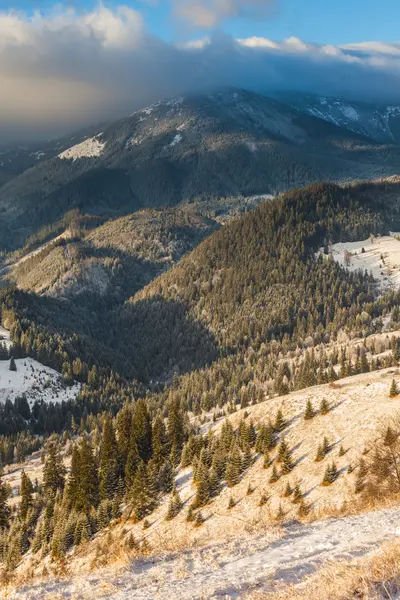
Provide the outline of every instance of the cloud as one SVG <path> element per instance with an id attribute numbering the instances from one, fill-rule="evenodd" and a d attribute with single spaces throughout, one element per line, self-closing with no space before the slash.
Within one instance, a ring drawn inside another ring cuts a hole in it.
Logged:
<path id="1" fill-rule="evenodd" d="M 267 17 L 271 12 L 274 6 L 274 0 L 174 0 L 174 16 L 185 21 L 194 27 L 208 29 L 214 28 L 225 20 L 237 17 L 259 19 Z"/>
<path id="2" fill-rule="evenodd" d="M 215 33 L 209 38 L 179 45 L 165 42 L 149 33 L 139 12 L 125 6 L 110 10 L 100 5 L 96 10 L 82 15 L 71 9 L 61 9 L 46 16 L 35 13 L 31 18 L 22 13 L 0 13 L 0 140 L 56 135 L 80 126 L 121 117 L 149 103 L 178 95 L 206 91 L 225 86 L 240 86 L 262 92 L 278 89 L 291 89 L 329 95 L 340 95 L 353 99 L 400 103 L 400 45 L 375 43 L 356 44 L 342 47 L 310 44 L 293 37 L 279 42 L 260 37 L 235 40 L 226 35 Z"/>

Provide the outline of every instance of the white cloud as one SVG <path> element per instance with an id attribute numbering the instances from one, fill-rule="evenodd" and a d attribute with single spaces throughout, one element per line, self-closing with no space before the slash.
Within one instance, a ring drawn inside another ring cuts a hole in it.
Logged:
<path id="1" fill-rule="evenodd" d="M 185 21 L 194 27 L 198 27 L 208 29 L 215 27 L 225 20 L 236 17 L 259 18 L 264 18 L 272 11 L 274 4 L 274 0 L 174 0 L 174 12 L 175 16 Z"/>
<path id="2" fill-rule="evenodd" d="M 400 45 L 375 42 L 342 46 L 310 44 L 296 38 L 277 42 L 261 37 L 236 40 L 222 34 L 215 34 L 196 42 L 174 45 L 156 38 L 147 31 L 140 12 L 122 6 L 112 11 L 100 6 L 97 10 L 84 14 L 62 8 L 46 17 L 36 13 L 31 19 L 22 13 L 0 13 L 0 133 L 2 138 L 57 134 L 74 127 L 122 116 L 159 99 L 231 85 L 263 91 L 288 88 L 365 100 L 400 101 Z"/>

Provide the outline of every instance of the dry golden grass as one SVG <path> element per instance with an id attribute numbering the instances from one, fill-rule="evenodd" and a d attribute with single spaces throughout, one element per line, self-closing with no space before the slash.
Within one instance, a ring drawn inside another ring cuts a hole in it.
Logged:
<path id="1" fill-rule="evenodd" d="M 400 541 L 385 543 L 380 550 L 374 555 L 355 562 L 332 562 L 298 585 L 290 585 L 278 588 L 267 594 L 253 593 L 247 596 L 248 600 L 352 600 L 356 599 L 369 600 L 395 600 L 400 592 Z"/>

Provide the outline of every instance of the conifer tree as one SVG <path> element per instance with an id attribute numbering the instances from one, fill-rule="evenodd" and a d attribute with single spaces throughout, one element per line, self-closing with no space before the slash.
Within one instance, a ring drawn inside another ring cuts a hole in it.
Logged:
<path id="1" fill-rule="evenodd" d="M 279 476 L 280 477 L 275 464 L 274 463 L 270 479 L 270 483 L 274 483 L 279 480 Z"/>
<path id="2" fill-rule="evenodd" d="M 302 499 L 303 498 L 303 494 L 302 492 L 299 484 L 296 484 L 293 491 L 293 503 L 295 504 L 299 503 Z"/>
<path id="3" fill-rule="evenodd" d="M 150 416 L 147 409 L 146 403 L 144 399 L 139 399 L 136 404 L 131 430 L 131 434 L 135 440 L 137 449 L 140 459 L 146 462 L 152 457 L 152 428 Z"/>
<path id="4" fill-rule="evenodd" d="M 290 482 L 287 482 L 287 483 L 284 494 L 285 497 L 289 497 L 293 492 L 293 490 L 290 484 Z"/>
<path id="5" fill-rule="evenodd" d="M 265 495 L 265 492 L 263 492 L 260 497 L 259 505 L 260 507 L 266 505 L 268 501 L 268 497 L 266 493 Z"/>
<path id="6" fill-rule="evenodd" d="M 16 363 L 14 357 L 11 357 L 9 366 L 9 370 L 15 372 L 17 371 L 17 368 Z"/>
<path id="7" fill-rule="evenodd" d="M 65 476 L 66 470 L 63 463 L 58 447 L 53 441 L 49 446 L 47 451 L 43 473 L 43 481 L 44 489 L 46 493 L 55 497 L 58 490 L 63 490 L 65 482 Z"/>
<path id="8" fill-rule="evenodd" d="M 194 523 L 194 527 L 199 527 L 203 524 L 205 520 L 201 512 L 202 511 L 197 511 L 195 516 Z"/>
<path id="9" fill-rule="evenodd" d="M 180 453 L 182 448 L 185 441 L 185 424 L 183 412 L 180 407 L 178 398 L 171 400 L 169 405 L 168 422 L 167 426 L 168 434 L 171 445 L 176 447 L 178 452 Z"/>
<path id="10" fill-rule="evenodd" d="M 276 415 L 274 426 L 274 430 L 280 433 L 284 430 L 287 424 L 285 419 L 284 418 L 283 413 L 281 409 L 279 409 Z"/>
<path id="11" fill-rule="evenodd" d="M 264 469 L 269 468 L 269 467 L 272 463 L 271 459 L 268 453 L 267 452 L 264 456 L 263 467 Z"/>
<path id="12" fill-rule="evenodd" d="M 6 486 L 2 478 L 2 473 L 0 470 L 0 530 L 8 527 L 10 515 L 11 513 L 10 509 L 8 505 L 8 494 Z"/>
<path id="13" fill-rule="evenodd" d="M 214 497 L 218 495 L 221 489 L 221 478 L 219 475 L 217 470 L 213 467 L 211 468 L 209 481 L 210 483 L 210 493 L 211 497 Z"/>
<path id="14" fill-rule="evenodd" d="M 236 504 L 232 496 L 230 496 L 228 504 L 228 510 L 231 510 L 235 505 Z"/>
<path id="15" fill-rule="evenodd" d="M 399 393 L 397 384 L 394 378 L 392 381 L 389 392 L 389 395 L 391 398 L 396 397 Z"/>
<path id="16" fill-rule="evenodd" d="M 310 399 L 308 399 L 305 412 L 304 415 L 304 419 L 307 420 L 311 420 L 315 415 L 315 413 Z"/>
<path id="17" fill-rule="evenodd" d="M 187 522 L 193 522 L 195 517 L 194 515 L 194 511 L 192 505 L 189 505 L 187 514 L 186 519 Z"/>
<path id="18" fill-rule="evenodd" d="M 204 506 L 209 501 L 211 494 L 210 485 L 210 481 L 209 472 L 207 467 L 204 463 L 200 462 L 197 474 L 197 491 L 195 499 L 193 504 L 195 509 Z"/>
<path id="19" fill-rule="evenodd" d="M 141 461 L 137 470 L 130 494 L 136 520 L 139 521 L 152 512 L 156 504 L 156 499 L 154 495 L 154 491 L 152 490 L 147 468 L 145 463 Z"/>
<path id="20" fill-rule="evenodd" d="M 118 449 L 114 430 L 112 422 L 109 416 L 107 415 L 104 420 L 102 434 L 102 438 L 100 452 L 100 469 L 99 473 L 100 485 L 100 498 L 111 500 L 115 495 L 117 490 L 118 476 Z"/>
<path id="21" fill-rule="evenodd" d="M 166 515 L 166 520 L 171 520 L 179 513 L 182 508 L 182 502 L 180 498 L 179 494 L 175 488 L 172 493 L 168 507 L 167 516 Z"/>
<path id="22" fill-rule="evenodd" d="M 330 408 L 328 401 L 324 398 L 323 398 L 320 405 L 320 412 L 322 415 L 326 415 L 329 412 Z"/>
<path id="23" fill-rule="evenodd" d="M 19 517 L 21 521 L 25 521 L 29 510 L 32 506 L 33 498 L 33 487 L 32 483 L 30 479 L 26 474 L 24 470 L 22 470 L 21 477 L 21 481 L 20 492 L 21 500 L 19 506 Z"/>
<path id="24" fill-rule="evenodd" d="M 338 475 L 338 471 L 336 466 L 334 462 L 331 463 L 331 464 L 327 466 L 322 482 L 323 487 L 324 486 L 328 486 L 330 485 L 337 479 Z"/>

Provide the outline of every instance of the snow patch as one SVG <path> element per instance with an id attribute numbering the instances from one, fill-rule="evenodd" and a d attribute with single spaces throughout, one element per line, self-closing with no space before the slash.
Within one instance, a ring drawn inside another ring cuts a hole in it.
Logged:
<path id="1" fill-rule="evenodd" d="M 348 118 L 354 121 L 359 121 L 360 117 L 357 111 L 352 107 L 347 105 L 348 106 L 342 106 L 341 109 L 343 114 Z"/>
<path id="2" fill-rule="evenodd" d="M 63 159 L 73 160 L 74 161 L 81 158 L 88 158 L 99 157 L 102 153 L 104 149 L 106 144 L 98 139 L 102 134 L 101 133 L 94 137 L 89 138 L 78 144 L 66 150 L 57 156 L 58 158 Z"/>
<path id="3" fill-rule="evenodd" d="M 168 146 L 173 147 L 177 144 L 182 140 L 182 135 L 179 133 L 175 135 L 173 139 Z"/>
<path id="4" fill-rule="evenodd" d="M 349 242 L 333 244 L 330 249 L 330 252 L 335 261 L 352 271 L 360 270 L 370 272 L 377 281 L 382 292 L 392 289 L 398 289 L 400 286 L 400 234 L 394 232 L 387 236 L 375 237 L 372 242 L 368 239 L 354 242 Z M 348 253 L 350 253 L 347 262 L 344 256 Z"/>
<path id="5" fill-rule="evenodd" d="M 75 383 L 72 386 L 66 387 L 60 374 L 52 368 L 43 365 L 37 361 L 31 358 L 15 359 L 17 371 L 10 371 L 8 360 L 0 361 L 0 403 L 4 403 L 7 399 L 14 400 L 24 394 L 26 395 L 28 402 L 31 406 L 37 400 L 39 401 L 59 403 L 63 401 L 72 400 L 76 398 L 81 388 L 81 384 Z M 0 333 L 5 330 L 2 327 Z"/>

